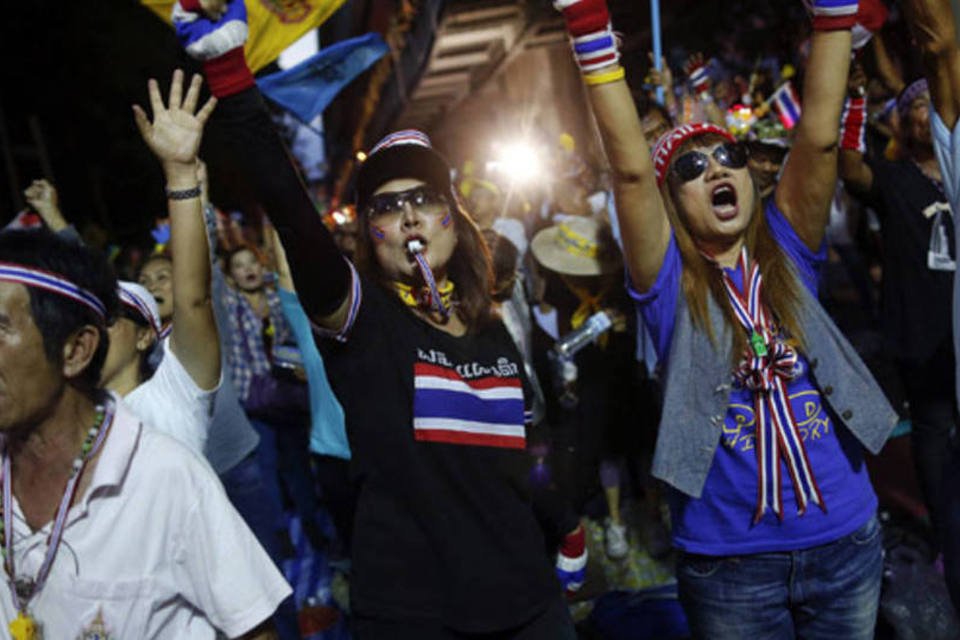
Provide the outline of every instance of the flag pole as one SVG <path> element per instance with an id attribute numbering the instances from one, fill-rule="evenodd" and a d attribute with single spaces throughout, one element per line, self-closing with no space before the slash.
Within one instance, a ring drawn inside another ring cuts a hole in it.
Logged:
<path id="1" fill-rule="evenodd" d="M 653 49 L 654 67 L 658 72 L 662 72 L 662 50 L 659 0 L 650 0 L 651 26 Z M 656 100 L 660 105 L 664 105 L 665 101 L 663 85 L 656 86 Z"/>

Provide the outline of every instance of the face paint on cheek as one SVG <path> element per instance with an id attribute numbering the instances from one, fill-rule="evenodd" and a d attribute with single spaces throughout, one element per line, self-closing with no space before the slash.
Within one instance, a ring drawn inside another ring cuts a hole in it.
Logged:
<path id="1" fill-rule="evenodd" d="M 448 211 L 445 215 L 443 219 L 441 221 L 441 225 L 443 228 L 447 228 L 452 222 L 452 216 L 450 212 Z"/>
<path id="2" fill-rule="evenodd" d="M 385 231 L 381 228 L 372 223 L 370 223 L 369 227 L 372 238 L 377 242 L 382 242 L 385 238 Z"/>

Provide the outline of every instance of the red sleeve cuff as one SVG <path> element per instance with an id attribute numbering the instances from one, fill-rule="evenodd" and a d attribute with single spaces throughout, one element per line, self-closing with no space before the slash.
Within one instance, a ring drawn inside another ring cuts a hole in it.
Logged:
<path id="1" fill-rule="evenodd" d="M 253 76 L 245 60 L 243 46 L 231 50 L 220 57 L 203 62 L 205 75 L 212 94 L 218 98 L 226 97 L 240 92 L 255 85 Z"/>

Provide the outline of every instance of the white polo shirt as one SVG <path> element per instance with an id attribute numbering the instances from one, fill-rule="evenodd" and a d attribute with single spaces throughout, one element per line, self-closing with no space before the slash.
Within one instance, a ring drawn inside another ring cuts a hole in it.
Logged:
<path id="1" fill-rule="evenodd" d="M 163 356 L 153 376 L 124 396 L 123 400 L 144 423 L 157 430 L 173 437 L 198 454 L 203 455 L 212 420 L 215 396 L 220 385 L 211 390 L 203 390 L 194 381 L 170 347 L 170 337 L 163 342 Z M 223 376 L 221 371 L 221 385 Z"/>
<path id="2" fill-rule="evenodd" d="M 70 640 L 98 630 L 116 639 L 214 639 L 219 631 L 231 638 L 244 634 L 270 616 L 291 589 L 228 500 L 217 477 L 205 461 L 173 439 L 143 424 L 120 402 L 86 494 L 70 509 L 64 534 L 47 583 L 31 603 L 29 612 L 40 624 L 45 638 Z M 52 523 L 32 533 L 17 502 L 14 506 L 14 550 L 17 574 L 35 577 L 41 565 Z M 6 575 L 0 571 L 0 612 L 6 622 L 17 616 Z M 7 624 L 0 624 L 0 637 L 9 638 Z"/>

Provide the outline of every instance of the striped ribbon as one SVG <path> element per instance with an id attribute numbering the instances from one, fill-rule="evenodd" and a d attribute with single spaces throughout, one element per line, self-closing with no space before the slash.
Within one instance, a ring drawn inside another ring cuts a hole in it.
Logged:
<path id="1" fill-rule="evenodd" d="M 156 324 L 154 316 L 145 302 L 140 297 L 121 287 L 118 287 L 117 292 L 122 303 L 126 305 L 140 315 L 154 330 L 159 337 L 163 330 L 160 326 Z"/>
<path id="2" fill-rule="evenodd" d="M 49 291 L 71 299 L 91 309 L 103 322 L 106 318 L 106 308 L 100 299 L 92 293 L 58 274 L 17 264 L 0 262 L 0 281 L 12 282 Z"/>
<path id="3" fill-rule="evenodd" d="M 425 256 L 418 251 L 414 256 L 421 272 L 422 276 L 430 291 L 432 307 L 445 319 L 449 318 L 450 312 L 450 306 L 444 302 L 444 297 L 438 289 L 435 278 Z"/>
<path id="4" fill-rule="evenodd" d="M 756 421 L 756 446 L 758 469 L 758 493 L 754 524 L 758 523 L 769 507 L 782 521 L 783 515 L 781 470 L 779 462 L 782 457 L 791 477 L 797 502 L 798 514 L 802 515 L 811 501 L 826 512 L 826 507 L 815 479 L 789 399 L 786 383 L 798 374 L 798 353 L 779 336 L 769 312 L 761 302 L 762 280 L 758 263 L 750 260 L 744 246 L 739 259 L 739 266 L 743 274 L 746 296 L 742 295 L 727 272 L 723 271 L 724 285 L 735 314 L 750 337 L 750 345 L 734 372 L 734 379 L 753 392 Z"/>
<path id="5" fill-rule="evenodd" d="M 108 399 L 103 410 L 105 414 L 91 448 L 74 461 L 73 472 L 67 484 L 55 517 L 51 532 L 47 539 L 47 546 L 43 561 L 34 582 L 28 599 L 40 592 L 48 577 L 58 550 L 66 524 L 67 515 L 74 498 L 85 467 L 88 461 L 95 456 L 104 443 L 114 417 L 115 405 L 113 399 Z M 13 543 L 14 534 L 13 519 L 12 465 L 9 451 L 4 452 L 1 478 L 4 533 L 4 563 L 14 604 L 18 611 L 24 612 L 28 602 L 22 602 L 16 586 L 17 582 Z"/>

